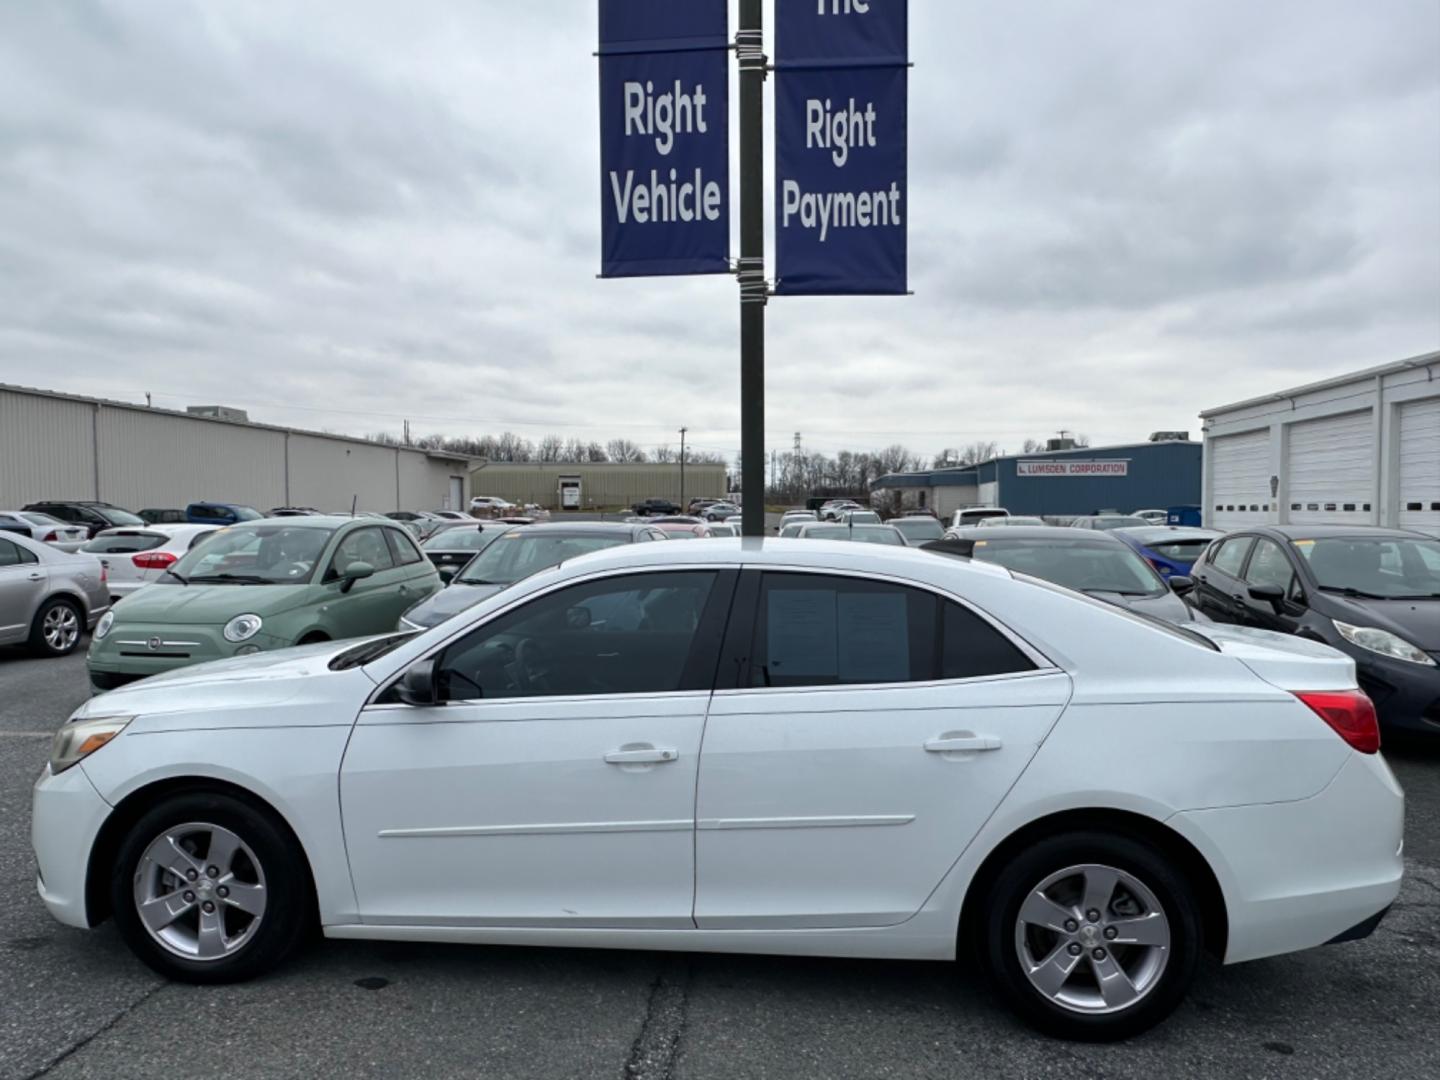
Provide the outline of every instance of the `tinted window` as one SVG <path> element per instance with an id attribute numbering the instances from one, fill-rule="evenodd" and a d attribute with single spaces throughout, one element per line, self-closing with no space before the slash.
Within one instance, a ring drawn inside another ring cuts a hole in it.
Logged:
<path id="1" fill-rule="evenodd" d="M 1047 580 L 1077 591 L 1096 593 L 1104 592 L 1131 595 L 1160 595 L 1167 591 L 1165 584 L 1151 567 L 1132 549 L 1120 543 L 1097 543 L 1095 538 L 1063 538 L 1056 539 L 990 539 L 975 541 L 972 558 L 1001 565 L 1011 570 Z"/>
<path id="2" fill-rule="evenodd" d="M 924 541 L 942 538 L 944 530 L 939 521 L 933 518 L 918 516 L 891 520 L 890 524 L 902 534 L 910 544 L 917 546 Z"/>
<path id="3" fill-rule="evenodd" d="M 127 511 L 116 508 L 106 507 L 96 516 L 101 520 L 108 519 L 108 523 L 117 526 L 140 526 L 146 524 L 142 518 Z"/>
<path id="4" fill-rule="evenodd" d="M 755 686 L 796 686 L 910 682 L 997 674 L 1033 668 L 1032 664 L 998 632 L 978 617 L 925 591 L 887 583 L 824 575 L 766 574 L 762 580 L 749 681 Z"/>
<path id="5" fill-rule="evenodd" d="M 0 539 L 0 567 L 6 567 L 38 562 L 37 558 L 33 553 L 6 539 Z"/>
<path id="6" fill-rule="evenodd" d="M 156 533 L 136 532 L 117 535 L 102 535 L 84 545 L 81 550 L 88 553 L 101 554 L 116 554 L 140 552 L 154 549 L 165 543 L 166 537 Z"/>
<path id="7" fill-rule="evenodd" d="M 490 699 L 537 696 L 664 692 L 710 688 L 718 645 L 711 634 L 699 634 L 716 576 L 711 570 L 686 572 L 628 575 L 567 587 L 532 601 L 484 626 L 445 650 L 437 667 L 442 700 Z"/>
<path id="8" fill-rule="evenodd" d="M 1257 540 L 1255 548 L 1245 572 L 1245 580 L 1252 585 L 1267 584 L 1279 585 L 1288 595 L 1294 582 L 1294 571 L 1286 556 L 1277 543 L 1264 538 Z"/>
<path id="9" fill-rule="evenodd" d="M 481 529 L 476 527 L 461 526 L 456 528 L 443 530 L 422 543 L 425 550 L 441 552 L 460 551 L 476 552 L 482 550 L 504 533 L 498 528 Z"/>
<path id="10" fill-rule="evenodd" d="M 1217 569 L 1234 577 L 1238 578 L 1247 553 L 1253 542 L 1250 537 L 1241 537 L 1223 542 L 1209 560 Z"/>
<path id="11" fill-rule="evenodd" d="M 504 534 L 468 564 L 462 576 L 465 581 L 477 584 L 511 584 L 538 571 L 584 554 L 632 542 L 628 533 L 571 534 L 558 530 L 541 530 L 527 531 L 520 529 Z"/>
<path id="12" fill-rule="evenodd" d="M 1370 538 L 1357 536 L 1291 541 L 1305 559 L 1320 588 L 1333 591 L 1353 590 L 1363 595 L 1381 598 L 1432 598 L 1440 594 L 1440 540 L 1399 538 Z"/>
<path id="13" fill-rule="evenodd" d="M 390 545 L 392 556 L 396 565 L 411 565 L 425 560 L 410 538 L 394 529 L 385 529 L 385 536 Z"/>

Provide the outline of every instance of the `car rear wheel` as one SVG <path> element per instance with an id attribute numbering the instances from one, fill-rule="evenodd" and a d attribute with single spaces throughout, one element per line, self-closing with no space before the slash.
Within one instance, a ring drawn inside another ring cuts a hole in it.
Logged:
<path id="1" fill-rule="evenodd" d="M 1173 1011 L 1193 981 L 1202 946 L 1202 924 L 1192 888 L 1163 852 L 1136 838 L 1098 832 L 1076 832 L 1050 837 L 1030 846 L 1000 871 L 989 889 L 983 913 L 983 955 L 988 972 L 1007 1001 L 1029 1024 L 1048 1034 L 1065 1038 L 1099 1041 L 1125 1038 L 1150 1028 Z"/>
<path id="2" fill-rule="evenodd" d="M 197 983 L 222 983 L 247 979 L 277 966 L 297 949 L 312 919 L 308 867 L 293 837 L 271 814 L 229 794 L 192 792 L 165 800 L 138 820 L 121 843 L 111 879 L 111 902 L 122 937 L 141 960 L 168 978 Z"/>
<path id="3" fill-rule="evenodd" d="M 65 656 L 73 652 L 78 645 L 83 628 L 82 616 L 79 608 L 73 601 L 57 598 L 46 602 L 37 613 L 32 628 L 30 642 L 33 649 L 40 654 L 51 657 Z"/>

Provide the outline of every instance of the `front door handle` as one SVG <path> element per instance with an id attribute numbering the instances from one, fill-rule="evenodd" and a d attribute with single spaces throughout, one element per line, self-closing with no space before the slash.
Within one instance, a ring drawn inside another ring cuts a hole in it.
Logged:
<path id="1" fill-rule="evenodd" d="M 678 752 L 672 748 L 662 748 L 651 746 L 641 746 L 639 747 L 627 747 L 610 751 L 604 755 L 604 761 L 611 764 L 623 765 L 668 763 L 677 760 Z"/>
<path id="2" fill-rule="evenodd" d="M 926 741 L 923 748 L 929 753 L 959 753 L 994 750 L 1002 748 L 1002 742 L 998 737 L 965 733 L 949 733 Z"/>
<path id="3" fill-rule="evenodd" d="M 40 573 L 33 573 L 28 575 L 28 581 L 37 582 L 44 580 L 44 575 Z"/>

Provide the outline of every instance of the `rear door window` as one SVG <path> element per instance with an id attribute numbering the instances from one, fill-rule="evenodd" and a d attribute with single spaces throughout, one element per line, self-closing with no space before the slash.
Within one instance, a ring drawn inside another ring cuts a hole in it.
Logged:
<path id="1" fill-rule="evenodd" d="M 884 582 L 828 575 L 766 573 L 762 579 L 750 665 L 750 685 L 758 687 L 817 686 L 915 682 L 1002 674 L 1032 669 L 1035 665 L 999 631 L 970 611 L 923 590 Z"/>
<path id="2" fill-rule="evenodd" d="M 392 556 L 396 565 L 406 566 L 425 561 L 424 558 L 409 537 L 394 529 L 385 529 L 385 535 L 390 547 Z"/>

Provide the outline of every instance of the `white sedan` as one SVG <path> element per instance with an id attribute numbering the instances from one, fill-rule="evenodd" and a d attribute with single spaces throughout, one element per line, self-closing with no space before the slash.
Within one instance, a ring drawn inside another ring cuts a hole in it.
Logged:
<path id="1" fill-rule="evenodd" d="M 1366 935 L 1400 890 L 1403 795 L 1378 750 L 1375 716 L 1347 657 L 1302 639 L 1214 626 L 1203 637 L 992 565 L 867 544 L 754 540 L 617 546 L 533 575 L 425 632 L 284 650 L 178 670 L 91 699 L 57 732 L 51 762 L 33 790 L 33 832 L 42 898 L 59 921 L 83 928 L 110 916 L 140 958 L 169 977 L 211 983 L 254 976 L 290 956 L 316 917 L 330 938 L 906 958 L 980 963 L 1020 1015 L 1051 1034 L 1092 1039 L 1132 1035 L 1166 1016 L 1187 991 L 1203 951 L 1237 963 Z"/>
<path id="2" fill-rule="evenodd" d="M 8 532 L 26 536 L 67 553 L 78 551 L 86 542 L 88 533 L 85 527 L 70 525 L 47 514 L 34 511 L 0 511 L 0 534 Z"/>
<path id="3" fill-rule="evenodd" d="M 108 585 L 111 597 L 117 601 L 158 579 L 206 535 L 217 530 L 217 525 L 191 524 L 162 524 L 104 529 L 81 550 L 98 557 L 108 573 Z"/>

